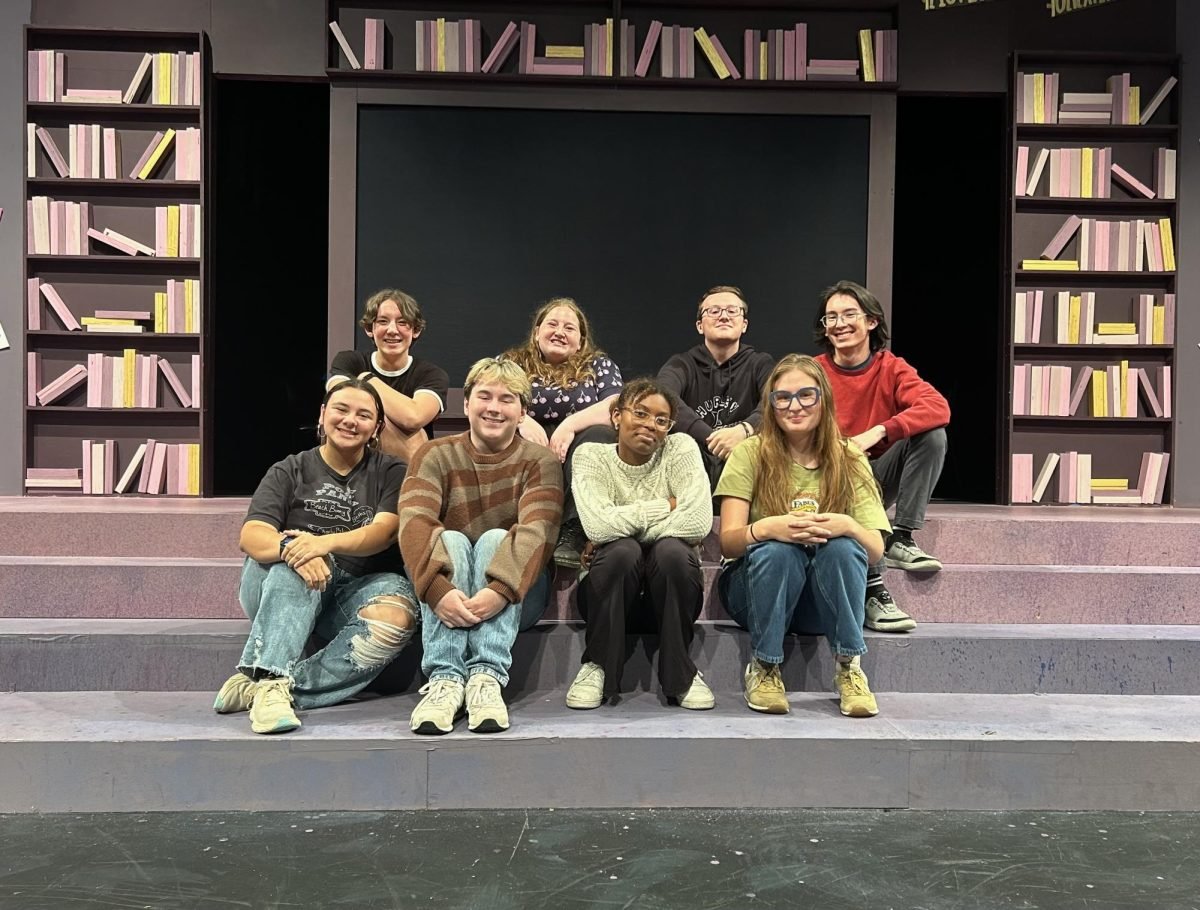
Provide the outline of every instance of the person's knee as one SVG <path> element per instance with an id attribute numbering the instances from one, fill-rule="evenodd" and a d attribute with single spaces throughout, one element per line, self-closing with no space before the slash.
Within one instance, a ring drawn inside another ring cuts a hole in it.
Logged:
<path id="1" fill-rule="evenodd" d="M 417 609 L 410 600 L 398 594 L 387 594 L 374 597 L 358 612 L 359 618 L 378 621 L 402 629 L 413 629 L 417 623 Z"/>
<path id="2" fill-rule="evenodd" d="M 946 454 L 948 443 L 947 433 L 945 427 L 938 427 L 916 435 L 912 439 L 912 446 L 940 457 Z"/>
<path id="3" fill-rule="evenodd" d="M 350 643 L 350 659 L 360 670 L 379 670 L 392 660 L 411 640 L 417 623 L 416 608 L 407 598 L 397 594 L 383 594 L 372 598 L 357 614 L 365 626 L 365 631 L 354 636 Z"/>
<path id="4" fill-rule="evenodd" d="M 868 559 L 866 549 L 852 537 L 844 536 L 829 539 L 819 547 L 815 556 L 816 560 L 833 561 L 837 563 L 858 566 L 860 563 L 865 573 Z"/>
<path id="5" fill-rule="evenodd" d="M 654 542 L 649 548 L 648 561 L 653 570 L 660 573 L 686 573 L 699 567 L 699 558 L 696 548 L 677 538 L 667 537 Z"/>

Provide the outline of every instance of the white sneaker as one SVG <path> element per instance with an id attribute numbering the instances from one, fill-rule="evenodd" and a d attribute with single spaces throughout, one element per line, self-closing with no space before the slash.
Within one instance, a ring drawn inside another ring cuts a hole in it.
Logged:
<path id="1" fill-rule="evenodd" d="M 715 698 L 711 689 L 704 680 L 701 673 L 697 671 L 688 691 L 679 702 L 680 707 L 691 710 L 703 710 L 712 709 L 715 705 Z"/>
<path id="2" fill-rule="evenodd" d="M 486 673 L 476 673 L 470 677 L 467 684 L 465 697 L 468 714 L 468 727 L 471 732 L 480 733 L 501 732 L 508 729 L 510 724 L 506 705 L 503 700 L 499 683 L 494 677 Z"/>
<path id="3" fill-rule="evenodd" d="M 581 667 L 566 696 L 566 705 L 571 708 L 580 709 L 593 709 L 602 705 L 605 677 L 605 673 L 599 665 L 593 662 L 586 662 Z"/>
<path id="4" fill-rule="evenodd" d="M 410 720 L 410 727 L 414 733 L 437 735 L 451 732 L 455 721 L 462 714 L 464 703 L 464 687 L 462 682 L 454 679 L 439 678 L 430 681 L 420 689 L 419 693 L 425 696 L 417 705 L 413 711 Z"/>

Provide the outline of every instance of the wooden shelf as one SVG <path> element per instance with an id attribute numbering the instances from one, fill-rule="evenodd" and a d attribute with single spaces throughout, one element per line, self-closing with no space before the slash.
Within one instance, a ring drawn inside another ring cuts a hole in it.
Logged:
<path id="1" fill-rule="evenodd" d="M 625 77 L 532 75 L 509 73 L 410 72 L 388 70 L 359 70 L 330 68 L 325 71 L 330 79 L 339 82 L 355 82 L 368 84 L 417 85 L 424 87 L 439 85 L 444 87 L 486 84 L 512 86 L 535 86 L 542 85 L 621 88 L 636 86 L 646 88 L 694 88 L 740 91 L 774 90 L 795 91 L 873 91 L 895 93 L 899 83 L 825 80 L 762 80 L 703 78 Z"/>
<path id="2" fill-rule="evenodd" d="M 192 276 L 199 274 L 201 259 L 192 257 L 163 257 L 114 255 L 60 255 L 28 254 L 26 260 L 30 267 L 39 272 L 52 272 L 56 271 L 90 273 L 150 272 L 156 274 L 175 272 Z"/>
<path id="3" fill-rule="evenodd" d="M 1173 418 L 1159 417 L 1111 417 L 1010 415 L 1014 425 L 1039 426 L 1062 426 L 1066 427 L 1084 425 L 1103 427 L 1129 426 L 1134 427 L 1169 427 L 1173 422 Z"/>
<path id="4" fill-rule="evenodd" d="M 74 123 L 83 122 L 88 118 L 100 118 L 109 123 L 125 121 L 172 121 L 198 123 L 200 119 L 200 107 L 193 105 L 167 105 L 59 102 L 26 102 L 26 109 L 29 119 L 43 126 L 47 121 Z"/>
<path id="5" fill-rule="evenodd" d="M 1141 285 L 1156 286 L 1173 282 L 1177 272 L 1154 272 L 1080 271 L 1058 270 L 1029 270 L 1017 269 L 1014 273 L 1018 284 L 1038 284 L 1104 285 L 1133 286 Z"/>
<path id="6" fill-rule="evenodd" d="M 193 198 L 199 196 L 201 183 L 194 180 L 152 180 L 41 177 L 27 179 L 26 186 L 32 194 L 45 194 L 54 193 L 59 196 L 66 194 L 85 194 L 92 195 L 109 194 L 126 196 L 181 197 Z"/>
<path id="7" fill-rule="evenodd" d="M 54 405 L 36 406 L 26 406 L 26 410 L 31 413 L 40 414 L 58 414 L 65 415 L 72 414 L 89 415 L 107 417 L 121 415 L 165 417 L 170 416 L 179 416 L 198 417 L 203 409 L 174 407 L 168 408 L 106 408 L 79 406 L 58 406 Z"/>
<path id="8" fill-rule="evenodd" d="M 1070 141 L 1072 137 L 1085 141 L 1100 139 L 1132 142 L 1158 140 L 1175 140 L 1179 135 L 1179 126 L 1174 124 L 1121 125 L 1106 124 L 1059 123 L 1055 124 L 1015 124 L 1017 140 L 1044 138 Z"/>
<path id="9" fill-rule="evenodd" d="M 119 332 L 91 333 L 84 331 L 50 330 L 37 330 L 26 333 L 29 348 L 46 348 L 67 349 L 111 347 L 125 348 L 132 342 L 138 342 L 138 346 L 156 349 L 187 350 L 197 350 L 202 335 L 191 333 L 159 333 L 145 332 L 141 333 Z"/>
<path id="10" fill-rule="evenodd" d="M 1149 213 L 1160 214 L 1172 212 L 1177 204 L 1177 199 L 1113 198 L 1015 197 L 1015 205 L 1017 213 L 1031 213 L 1042 212 L 1070 214 L 1075 213 L 1107 213 L 1136 215 L 1140 213 Z"/>
<path id="11" fill-rule="evenodd" d="M 1106 352 L 1127 354 L 1170 355 L 1174 353 L 1174 345 L 1158 344 L 1069 344 L 1047 343 L 1013 343 L 1014 352 L 1033 354 L 1072 354 L 1093 355 Z"/>

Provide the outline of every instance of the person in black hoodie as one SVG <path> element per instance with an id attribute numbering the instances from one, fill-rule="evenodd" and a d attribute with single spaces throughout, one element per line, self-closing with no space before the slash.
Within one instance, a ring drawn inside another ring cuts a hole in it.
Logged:
<path id="1" fill-rule="evenodd" d="M 699 444 L 713 487 L 718 480 L 727 458 L 734 446 L 757 431 L 761 419 L 760 401 L 763 387 L 775 364 L 774 358 L 743 343 L 741 339 L 748 327 L 748 305 L 742 290 L 733 286 L 716 286 L 703 293 L 697 308 L 696 330 L 705 340 L 688 351 L 671 357 L 658 373 L 657 382 L 675 395 L 680 404 L 674 432 L 687 432 Z"/>

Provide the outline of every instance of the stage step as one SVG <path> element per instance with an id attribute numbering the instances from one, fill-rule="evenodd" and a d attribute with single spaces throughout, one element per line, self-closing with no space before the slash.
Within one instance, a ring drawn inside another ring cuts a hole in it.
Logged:
<path id="1" fill-rule="evenodd" d="M 303 714 L 304 728 L 281 737 L 255 736 L 244 715 L 215 716 L 209 693 L 0 693 L 0 813 L 305 810 L 474 809 L 554 807 L 886 807 L 924 809 L 1200 810 L 1200 781 L 1194 773 L 1200 696 L 882 694 L 876 719 L 844 719 L 831 695 L 793 694 L 790 716 L 758 716 L 730 697 L 709 712 L 686 712 L 645 693 L 596 711 L 574 712 L 563 707 L 559 693 L 536 693 L 511 703 L 512 730 L 484 737 L 466 732 L 464 721 L 447 737 L 417 737 L 406 726 L 417 694 L 333 707 Z"/>
<path id="2" fill-rule="evenodd" d="M 1139 695 L 1200 695 L 1200 626 L 993 625 L 923 623 L 914 633 L 899 635 L 866 632 L 869 651 L 863 661 L 873 686 L 881 691 L 992 694 L 1037 693 Z M 0 620 L 0 691 L 69 691 L 76 690 L 197 691 L 212 694 L 234 670 L 250 628 L 246 620 Z M 514 696 L 537 691 L 561 699 L 581 663 L 584 630 L 580 623 L 545 623 L 517 638 L 509 692 Z M 748 634 L 729 623 L 704 622 L 698 628 L 692 654 L 713 689 L 736 701 L 740 697 L 741 672 L 749 656 Z M 788 639 L 784 676 L 789 691 L 827 692 L 834 670 L 824 642 L 809 636 Z M 630 636 L 623 690 L 658 692 L 653 666 L 656 643 L 652 636 Z M 376 687 L 381 692 L 412 692 L 421 685 L 419 647 L 410 647 L 388 669 Z"/>
<path id="3" fill-rule="evenodd" d="M 885 577 L 897 602 L 921 622 L 1133 624 L 1185 624 L 1194 619 L 1200 566 L 1060 566 L 950 565 L 937 574 L 917 576 L 890 569 Z M 46 557 L 0 556 L 0 616 L 15 617 L 213 619 L 234 619 L 242 616 L 237 600 L 241 558 L 141 557 Z M 577 620 L 572 575 L 561 572 L 546 619 Z M 726 619 L 715 590 L 716 564 L 704 565 L 707 592 L 703 619 Z"/>

